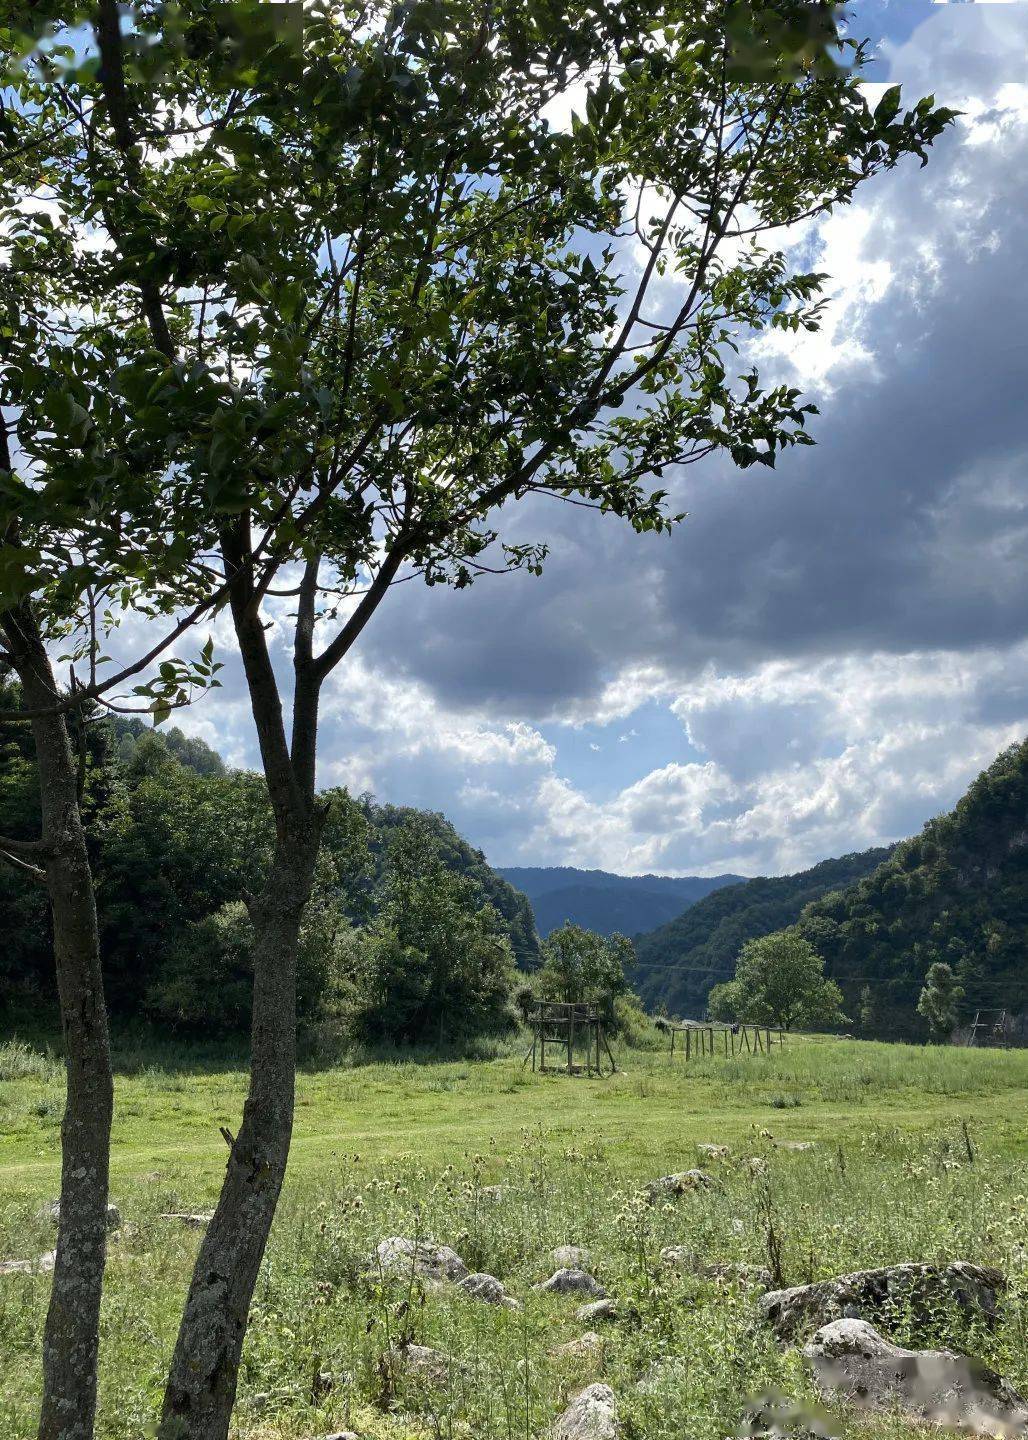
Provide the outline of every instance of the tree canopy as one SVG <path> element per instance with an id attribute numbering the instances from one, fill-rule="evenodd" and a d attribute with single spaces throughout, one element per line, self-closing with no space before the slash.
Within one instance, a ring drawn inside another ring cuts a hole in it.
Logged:
<path id="1" fill-rule="evenodd" d="M 709 997 L 709 1011 L 713 1019 L 770 1024 L 786 1029 L 802 1026 L 819 1029 L 846 1023 L 842 1010 L 842 994 L 835 982 L 824 977 L 824 962 L 810 945 L 793 931 L 783 931 L 746 942 L 740 951 L 734 980 L 713 987 Z"/>

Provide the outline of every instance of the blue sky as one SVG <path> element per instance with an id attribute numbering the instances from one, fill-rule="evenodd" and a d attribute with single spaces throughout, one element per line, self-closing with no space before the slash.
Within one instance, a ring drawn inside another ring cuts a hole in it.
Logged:
<path id="1" fill-rule="evenodd" d="M 495 864 L 575 864 L 631 873 L 780 873 L 905 835 L 951 804 L 996 752 L 1028 731 L 1028 429 L 1025 420 L 1028 295 L 1028 4 L 865 0 L 853 7 L 856 28 L 877 40 L 876 81 L 902 82 L 908 100 L 929 92 L 965 114 L 922 171 L 913 162 L 863 187 L 855 204 L 789 238 L 798 261 L 831 273 L 832 308 L 820 335 L 761 340 L 754 353 L 765 377 L 799 385 L 820 407 L 816 448 L 786 456 L 776 472 L 740 474 L 719 458 L 673 481 L 689 519 L 672 537 L 635 537 L 611 519 L 540 505 L 517 518 L 524 538 L 547 539 L 552 552 L 542 579 L 517 576 L 479 583 L 468 595 L 404 586 L 383 606 L 360 651 L 333 679 L 327 695 L 319 778 L 394 801 L 442 809 Z M 228 664 L 225 688 L 180 720 L 238 764 L 256 763 L 256 748 L 237 670 Z"/>

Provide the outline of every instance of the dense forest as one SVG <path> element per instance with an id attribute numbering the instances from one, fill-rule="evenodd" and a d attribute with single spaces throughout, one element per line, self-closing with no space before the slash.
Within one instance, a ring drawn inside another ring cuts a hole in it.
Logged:
<path id="1" fill-rule="evenodd" d="M 630 936 L 656 927 L 678 915 L 685 906 L 695 903 L 718 888 L 738 882 L 742 877 L 730 874 L 712 877 L 623 876 L 599 870 L 586 870 L 564 867 L 503 867 L 497 872 L 531 900 L 537 931 L 542 937 L 569 921 L 606 936 L 619 932 Z"/>
<path id="2" fill-rule="evenodd" d="M 171 728 L 154 731 L 138 720 L 109 717 L 86 727 L 83 802 L 94 868 L 108 998 L 113 1015 L 209 1032 L 245 1029 L 249 1006 L 247 895 L 258 888 L 272 833 L 264 778 L 227 768 L 212 748 Z M 385 805 L 335 789 L 322 795 L 328 814 L 315 894 L 306 925 L 300 1004 L 309 1021 L 328 1007 L 338 1019 L 343 1012 L 373 1039 L 382 1028 L 380 1010 L 409 1016 L 412 1034 L 425 1022 L 425 999 L 448 985 L 446 974 L 474 961 L 481 976 L 493 975 L 493 994 L 480 1018 L 493 1029 L 510 999 L 514 964 L 530 969 L 540 963 L 540 949 L 528 900 L 494 872 L 441 815 Z M 9 1015 L 43 1015 L 54 1002 L 52 951 L 46 891 L 6 865 L 0 871 L 0 995 Z M 35 769 L 27 726 L 0 725 L 0 831 L 28 839 L 38 825 Z M 474 1022 L 471 985 L 462 1022 Z"/>
<path id="3" fill-rule="evenodd" d="M 799 923 L 800 934 L 814 945 L 844 992 L 847 1010 L 865 1032 L 886 1036 L 921 1032 L 915 1006 L 929 966 L 942 960 L 952 966 L 965 991 L 967 1008 L 1004 1007 L 1020 1015 L 1028 1006 L 1028 740 L 1006 749 L 971 785 L 953 811 L 928 822 L 920 834 L 900 843 L 876 870 L 838 893 L 827 894 L 806 907 Z"/>
<path id="4" fill-rule="evenodd" d="M 702 1016 L 711 986 L 732 977 L 742 943 L 795 923 L 807 903 L 872 871 L 890 852 L 885 849 L 874 849 L 826 861 L 798 874 L 772 878 L 760 877 L 713 891 L 660 929 L 636 938 L 637 965 L 632 983 L 648 1008 L 688 1017 Z"/>

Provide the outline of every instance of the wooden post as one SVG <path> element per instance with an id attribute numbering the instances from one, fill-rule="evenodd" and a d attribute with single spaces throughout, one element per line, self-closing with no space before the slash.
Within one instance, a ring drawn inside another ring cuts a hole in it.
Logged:
<path id="1" fill-rule="evenodd" d="M 731 1040 L 731 1052 L 733 1059 L 735 1054 L 735 1034 L 734 1030 L 730 1029 L 728 1033 L 730 1034 Z"/>
<path id="2" fill-rule="evenodd" d="M 568 1014 L 568 1063 L 567 1068 L 570 1077 L 573 1073 L 574 1022 L 575 1020 L 574 1008 L 570 1007 Z"/>
<path id="3" fill-rule="evenodd" d="M 724 1037 L 724 1047 L 725 1057 L 728 1057 L 729 1050 L 728 1029 L 726 1028 L 723 1033 Z"/>
<path id="4" fill-rule="evenodd" d="M 691 1058 L 691 1028 L 686 1028 L 685 1032 L 686 1036 L 686 1057 L 687 1063 Z"/>
<path id="5" fill-rule="evenodd" d="M 675 1042 L 676 1032 L 674 1028 L 671 1029 L 671 1042 L 670 1053 L 672 1058 L 674 1057 L 675 1049 Z"/>
<path id="6" fill-rule="evenodd" d="M 766 1030 L 766 1040 L 767 1052 L 770 1056 L 771 1050 L 771 1032 L 768 1027 Z"/>

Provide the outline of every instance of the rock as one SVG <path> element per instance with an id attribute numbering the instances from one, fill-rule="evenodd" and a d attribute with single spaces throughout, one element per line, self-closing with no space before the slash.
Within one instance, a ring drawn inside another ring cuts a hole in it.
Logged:
<path id="1" fill-rule="evenodd" d="M 697 1151 L 704 1159 L 711 1160 L 722 1160 L 729 1158 L 730 1150 L 728 1146 L 721 1144 L 706 1143 L 697 1145 Z"/>
<path id="2" fill-rule="evenodd" d="M 911 1351 L 895 1345 L 882 1337 L 866 1320 L 845 1317 L 820 1328 L 802 1351 L 812 1367 L 817 1385 L 825 1398 L 842 1399 L 865 1411 L 901 1409 L 908 1418 L 967 1428 L 979 1434 L 1028 1434 L 1028 1402 L 1000 1376 L 976 1360 L 947 1351 Z"/>
<path id="3" fill-rule="evenodd" d="M 582 1391 L 574 1398 L 557 1421 L 553 1430 L 554 1440 L 616 1440 L 618 1432 L 616 1417 L 616 1403 L 614 1394 L 610 1387 L 604 1384 L 593 1384 Z"/>
<path id="4" fill-rule="evenodd" d="M 815 1142 L 798 1140 L 779 1140 L 775 1142 L 776 1148 L 792 1152 L 805 1152 L 815 1149 Z"/>
<path id="5" fill-rule="evenodd" d="M 430 1347 L 414 1344 L 393 1347 L 383 1359 L 395 1378 L 401 1374 L 412 1375 L 433 1386 L 444 1386 L 448 1381 L 451 1368 L 451 1361 L 445 1354 Z"/>
<path id="6" fill-rule="evenodd" d="M 171 1212 L 159 1214 L 158 1218 L 164 1221 L 176 1223 L 188 1228 L 205 1228 L 213 1218 L 213 1213 L 189 1213 Z"/>
<path id="7" fill-rule="evenodd" d="M 551 1350 L 550 1354 L 556 1357 L 579 1359 L 599 1359 L 602 1355 L 605 1343 L 603 1339 L 597 1332 L 591 1330 L 586 1332 L 581 1336 L 560 1345 Z M 598 1303 L 605 1304 L 610 1302 L 603 1301 Z"/>
<path id="8" fill-rule="evenodd" d="M 589 1270 L 593 1262 L 591 1253 L 587 1248 L 574 1245 L 563 1245 L 555 1248 L 551 1254 L 552 1263 L 556 1268 L 561 1269 Z"/>
<path id="9" fill-rule="evenodd" d="M 390 1237 L 380 1242 L 377 1247 L 375 1263 L 385 1272 L 410 1276 L 412 1270 L 423 1277 L 438 1281 L 460 1282 L 469 1276 L 468 1269 L 457 1253 L 448 1246 L 438 1246 L 426 1241 L 416 1242 L 404 1237 Z"/>
<path id="10" fill-rule="evenodd" d="M 590 1274 L 584 1270 L 572 1268 L 559 1268 L 550 1278 L 538 1285 L 536 1289 L 545 1293 L 560 1294 L 585 1294 L 604 1299 L 607 1293 L 603 1286 Z"/>
<path id="11" fill-rule="evenodd" d="M 60 1216 L 60 1201 L 56 1200 L 42 1207 L 38 1214 L 39 1218 L 48 1220 L 55 1226 L 59 1224 Z M 121 1216 L 118 1207 L 112 1203 L 108 1203 L 106 1211 L 106 1222 L 108 1231 L 116 1229 L 121 1226 Z"/>
<path id="12" fill-rule="evenodd" d="M 687 1246 L 670 1246 L 661 1250 L 660 1258 L 662 1265 L 682 1270 L 689 1270 L 702 1277 L 762 1287 L 766 1291 L 774 1283 L 771 1273 L 766 1267 L 739 1262 L 700 1262 L 694 1252 Z"/>
<path id="13" fill-rule="evenodd" d="M 710 1187 L 713 1183 L 712 1178 L 700 1169 L 693 1169 L 688 1171 L 664 1176 L 649 1182 L 644 1189 L 645 1198 L 652 1204 L 664 1199 L 678 1198 L 689 1192 Z"/>
<path id="14" fill-rule="evenodd" d="M 605 1297 L 581 1306 L 576 1312 L 576 1318 L 580 1323 L 591 1324 L 616 1320 L 618 1316 L 617 1302 L 611 1298 Z"/>
<path id="15" fill-rule="evenodd" d="M 812 1284 L 768 1292 L 760 1301 L 762 1314 L 784 1341 L 842 1318 L 865 1318 L 877 1316 L 890 1305 L 925 1309 L 954 1302 L 964 1309 L 994 1321 L 1006 1282 L 1000 1271 L 961 1261 L 945 1265 L 907 1263 L 859 1272 Z"/>
<path id="16" fill-rule="evenodd" d="M 34 1259 L 0 1261 L 0 1276 L 11 1274 L 41 1274 L 52 1273 L 55 1267 L 56 1251 L 50 1251 Z"/>
<path id="17" fill-rule="evenodd" d="M 519 1302 L 506 1294 L 504 1285 L 499 1279 L 486 1273 L 473 1273 L 457 1283 L 457 1288 L 472 1298 L 491 1304 L 513 1309 L 520 1308 Z"/>

